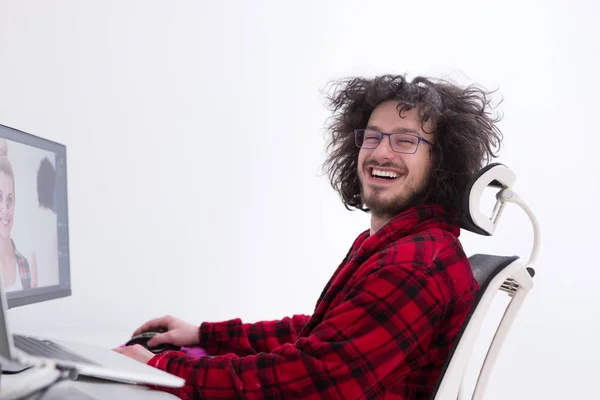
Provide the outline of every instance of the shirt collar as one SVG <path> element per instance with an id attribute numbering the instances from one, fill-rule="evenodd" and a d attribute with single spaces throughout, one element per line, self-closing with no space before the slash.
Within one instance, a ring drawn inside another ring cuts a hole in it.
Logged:
<path id="1" fill-rule="evenodd" d="M 374 250 L 389 243 L 394 242 L 404 237 L 417 234 L 426 230 L 435 228 L 445 230 L 457 237 L 460 235 L 460 227 L 456 213 L 439 205 L 423 204 L 411 208 L 402 212 L 394 217 L 374 234 L 370 236 L 370 230 L 366 230 L 358 237 L 354 247 L 357 250 L 362 247 L 365 251 Z"/>

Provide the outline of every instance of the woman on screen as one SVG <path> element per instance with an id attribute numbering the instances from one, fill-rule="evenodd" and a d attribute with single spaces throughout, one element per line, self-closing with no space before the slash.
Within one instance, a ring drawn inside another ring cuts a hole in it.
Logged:
<path id="1" fill-rule="evenodd" d="M 0 264 L 3 284 L 6 291 L 17 291 L 37 287 L 37 270 L 35 263 L 30 266 L 28 260 L 17 251 L 16 246 L 11 237 L 15 206 L 15 196 L 14 173 L 10 162 L 7 156 L 8 152 L 8 142 L 4 139 L 0 139 Z"/>

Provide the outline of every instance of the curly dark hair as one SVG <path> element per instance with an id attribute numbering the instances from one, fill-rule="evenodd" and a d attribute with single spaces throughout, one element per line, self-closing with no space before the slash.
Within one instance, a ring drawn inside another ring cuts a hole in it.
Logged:
<path id="1" fill-rule="evenodd" d="M 39 165 L 37 176 L 37 188 L 39 205 L 50 209 L 54 209 L 54 196 L 56 181 L 56 173 L 52 164 L 48 158 L 44 158 Z"/>
<path id="2" fill-rule="evenodd" d="M 362 201 L 357 168 L 359 149 L 355 144 L 353 130 L 366 127 L 370 116 L 376 106 L 385 101 L 399 100 L 399 116 L 416 106 L 419 113 L 422 128 L 425 132 L 425 124 L 430 121 L 435 139 L 432 152 L 433 166 L 428 187 L 419 199 L 423 202 L 438 204 L 451 209 L 461 214 L 461 200 L 470 178 L 491 159 L 498 156 L 494 148 L 501 149 L 502 134 L 496 125 L 502 117 L 494 117 L 491 112 L 491 93 L 475 85 L 462 88 L 452 82 L 419 76 L 409 82 L 404 75 L 384 75 L 369 79 L 360 77 L 340 80 L 333 83 L 334 92 L 328 96 L 329 106 L 333 114 L 327 129 L 329 140 L 327 147 L 330 151 L 323 165 L 333 187 L 340 195 L 347 209 L 355 208 L 368 212 Z"/>

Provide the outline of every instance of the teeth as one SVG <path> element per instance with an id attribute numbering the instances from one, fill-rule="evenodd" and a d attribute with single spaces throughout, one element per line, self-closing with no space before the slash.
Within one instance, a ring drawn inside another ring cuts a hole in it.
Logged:
<path id="1" fill-rule="evenodd" d="M 384 171 L 376 169 L 373 169 L 372 171 L 372 175 L 374 176 L 381 177 L 396 178 L 400 175 L 396 173 L 391 171 Z"/>

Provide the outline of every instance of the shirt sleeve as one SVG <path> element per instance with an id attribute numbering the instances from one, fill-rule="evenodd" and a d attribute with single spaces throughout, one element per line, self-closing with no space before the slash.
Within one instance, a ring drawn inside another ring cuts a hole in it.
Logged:
<path id="1" fill-rule="evenodd" d="M 200 398 L 209 399 L 243 398 L 248 399 L 281 398 L 374 398 L 381 394 L 381 389 L 407 377 L 412 371 L 428 362 L 424 349 L 429 347 L 435 326 L 442 317 L 444 306 L 436 284 L 414 268 L 396 265 L 382 268 L 370 274 L 348 291 L 336 307 L 327 312 L 309 336 L 276 348 L 270 353 L 263 353 L 242 357 L 232 354 L 216 357 L 190 358 L 178 352 L 166 352 L 151 358 L 149 364 L 185 379 L 186 387 L 179 389 L 161 388 L 184 399 Z"/>
<path id="2" fill-rule="evenodd" d="M 269 352 L 285 344 L 294 342 L 297 338 L 300 331 L 311 318 L 307 315 L 295 315 L 280 320 L 264 321 L 253 323 L 243 323 L 241 319 L 234 319 L 227 321 L 215 323 L 204 323 L 200 325 L 199 332 L 200 341 L 199 346 L 206 350 L 209 354 L 217 355 L 233 353 L 239 356 L 251 355 L 263 352 Z"/>

